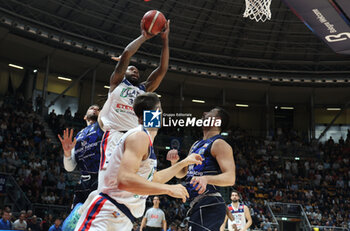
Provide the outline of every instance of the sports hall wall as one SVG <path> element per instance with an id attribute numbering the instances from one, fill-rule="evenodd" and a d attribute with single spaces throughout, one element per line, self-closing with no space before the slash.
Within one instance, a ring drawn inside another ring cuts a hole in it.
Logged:
<path id="1" fill-rule="evenodd" d="M 231 115 L 231 126 L 243 128 L 255 133 L 260 133 L 266 131 L 267 127 L 275 127 L 275 105 L 286 106 L 293 105 L 293 128 L 299 131 L 309 132 L 311 124 L 310 106 L 307 99 L 299 99 L 297 93 L 289 95 L 283 95 L 278 93 L 294 88 L 291 86 L 267 86 L 271 89 L 274 89 L 270 95 L 271 99 L 268 111 L 264 102 L 264 94 L 256 96 L 259 100 L 244 101 L 244 103 L 250 104 L 248 108 L 244 108 L 234 107 L 235 103 L 240 102 L 241 98 L 249 99 L 248 95 L 238 96 L 230 96 L 230 91 L 237 91 L 233 88 L 237 85 L 253 97 L 254 93 L 254 89 L 250 89 L 236 82 L 230 81 L 216 80 L 216 86 L 210 85 L 212 80 L 192 75 L 168 72 L 158 92 L 161 96 L 164 112 L 176 112 L 191 113 L 195 116 L 200 117 L 202 113 L 217 105 L 222 106 L 223 102 L 222 95 L 218 89 L 226 87 L 228 92 L 224 105 Z M 33 96 L 33 92 L 41 93 L 44 79 L 44 71 L 40 70 L 35 74 L 27 69 L 21 70 L 9 67 L 7 63 L 3 62 L 0 65 L 0 94 L 3 95 L 9 92 L 20 92 L 27 98 Z M 105 72 L 96 72 L 97 78 L 95 85 L 95 90 L 92 94 L 92 73 L 89 74 L 65 93 L 65 97 L 70 97 L 77 102 L 76 108 L 72 104 L 74 112 L 75 109 L 80 115 L 84 114 L 91 101 L 91 96 L 94 103 L 102 104 L 107 95 L 108 91 L 104 86 L 108 84 L 109 75 L 113 70 L 113 65 L 108 65 Z M 315 124 L 328 124 L 338 112 L 325 110 L 328 106 L 340 107 L 345 103 L 348 97 L 349 88 L 340 88 L 308 87 L 313 91 L 318 92 L 314 113 Z M 69 86 L 71 82 L 64 81 L 57 79 L 59 74 L 55 73 L 49 73 L 48 80 L 47 90 L 49 94 L 59 94 Z M 350 110 L 345 110 L 338 118 L 334 123 L 340 125 L 350 124 Z M 192 99 L 201 98 L 206 101 L 205 105 L 193 103 Z M 141 75 L 148 75 L 152 69 L 146 68 L 141 69 Z M 180 85 L 183 84 L 183 100 L 180 99 Z M 323 91 L 327 95 L 333 95 L 333 97 L 328 97 L 322 98 Z M 186 79 L 183 83 L 176 81 L 180 78 Z M 259 88 L 266 88 L 266 84 L 260 84 Z M 201 96 L 199 95 L 201 87 L 203 90 Z M 105 79 L 105 81 L 100 81 L 100 79 Z M 255 82 L 250 85 L 256 85 Z M 74 76 L 73 80 L 78 77 Z M 332 103 L 329 98 L 333 99 Z M 217 91 L 217 93 L 210 93 Z"/>

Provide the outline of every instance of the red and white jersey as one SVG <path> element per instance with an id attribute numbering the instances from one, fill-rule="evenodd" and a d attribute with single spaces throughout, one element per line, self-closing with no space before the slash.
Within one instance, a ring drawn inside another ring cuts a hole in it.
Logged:
<path id="1" fill-rule="evenodd" d="M 122 158 L 125 150 L 124 145 L 126 138 L 130 135 L 136 132 L 140 131 L 144 131 L 148 134 L 150 141 L 150 145 L 149 154 L 148 158 L 142 161 L 139 169 L 137 173 L 140 176 L 148 180 L 148 181 L 152 181 L 154 172 L 156 171 L 157 162 L 152 143 L 151 138 L 147 130 L 142 127 L 144 126 L 140 125 L 135 128 L 130 130 L 121 137 L 116 147 L 113 155 L 111 155 L 110 160 L 107 167 L 102 188 L 102 192 L 108 195 L 121 204 L 125 204 L 129 209 L 132 214 L 137 218 L 142 216 L 144 212 L 145 208 L 145 202 L 148 196 L 142 195 L 138 195 L 127 191 L 119 190 L 118 185 L 117 176 Z"/>
<path id="2" fill-rule="evenodd" d="M 233 231 L 232 225 L 235 224 L 239 230 L 245 227 L 246 223 L 246 220 L 244 212 L 244 204 L 242 203 L 239 204 L 237 208 L 233 207 L 233 205 L 232 203 L 228 205 L 228 208 L 230 212 L 231 212 L 234 218 L 234 219 L 232 222 L 229 218 L 228 221 L 228 229 L 229 231 Z"/>
<path id="3" fill-rule="evenodd" d="M 100 113 L 100 117 L 102 121 L 104 131 L 114 130 L 121 131 L 127 131 L 138 126 L 138 119 L 133 109 L 133 104 L 136 97 L 141 94 L 145 93 L 146 90 L 144 85 L 135 86 L 130 83 L 125 77 L 122 82 L 111 92 L 108 94 L 108 98 L 103 107 Z"/>

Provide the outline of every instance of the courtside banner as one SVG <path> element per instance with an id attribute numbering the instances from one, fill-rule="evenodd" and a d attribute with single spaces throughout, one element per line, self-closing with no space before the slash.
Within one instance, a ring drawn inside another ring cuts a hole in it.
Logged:
<path id="1" fill-rule="evenodd" d="M 292 11 L 303 21 L 306 26 L 326 43 L 333 50 L 338 53 L 345 54 L 350 54 L 350 21 L 349 23 L 350 7 L 349 0 L 283 0 Z"/>

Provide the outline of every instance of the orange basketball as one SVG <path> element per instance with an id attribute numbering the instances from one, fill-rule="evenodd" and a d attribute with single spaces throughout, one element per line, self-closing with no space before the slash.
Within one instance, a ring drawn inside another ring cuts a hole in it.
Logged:
<path id="1" fill-rule="evenodd" d="M 160 11 L 155 10 L 151 10 L 147 12 L 146 12 L 142 19 L 143 21 L 143 29 L 150 34 L 155 35 L 161 32 L 164 28 L 166 24 L 166 20 L 167 21 L 165 17 Z"/>

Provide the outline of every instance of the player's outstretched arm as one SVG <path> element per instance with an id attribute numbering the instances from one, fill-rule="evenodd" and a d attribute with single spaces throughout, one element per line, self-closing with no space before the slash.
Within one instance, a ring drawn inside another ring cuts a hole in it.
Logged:
<path id="1" fill-rule="evenodd" d="M 177 163 L 180 158 L 178 154 L 178 150 L 174 149 L 173 149 L 169 151 L 168 151 L 166 159 L 171 162 L 171 165 L 173 165 Z M 180 179 L 186 176 L 187 174 L 188 169 L 188 165 L 187 165 L 181 169 L 175 176 L 176 176 L 176 178 Z M 191 153 L 192 149 L 197 142 L 196 142 L 191 146 L 190 150 L 191 151 L 187 154 L 190 155 L 194 153 Z"/>
<path id="2" fill-rule="evenodd" d="M 178 154 L 178 150 L 174 149 L 168 151 L 166 159 L 171 162 L 171 164 L 172 166 L 176 164 L 179 160 L 180 158 Z M 179 179 L 183 178 L 187 174 L 188 166 L 185 166 L 179 171 L 178 172 L 175 176 Z"/>
<path id="3" fill-rule="evenodd" d="M 64 151 L 64 167 L 66 170 L 66 171 L 70 172 L 74 170 L 77 164 L 74 157 L 74 151 L 73 151 L 77 141 L 75 137 L 74 140 L 72 140 L 73 136 L 73 129 L 72 129 L 69 131 L 67 127 L 63 132 L 63 139 L 58 133 L 58 137 L 61 143 L 63 151 Z"/>
<path id="4" fill-rule="evenodd" d="M 138 175 L 137 173 L 140 167 L 141 161 L 148 156 L 149 144 L 149 139 L 148 135 L 144 132 L 137 132 L 127 137 L 125 144 L 125 150 L 121 162 L 119 171 L 117 176 L 118 186 L 121 190 L 123 190 L 142 195 L 157 195 L 166 194 L 176 198 L 181 198 L 185 202 L 188 195 L 187 190 L 180 184 L 176 185 L 172 185 L 162 184 L 154 182 L 148 181 L 144 178 Z"/>
<path id="5" fill-rule="evenodd" d="M 153 178 L 153 182 L 164 183 L 168 182 L 171 179 L 175 176 L 186 167 L 189 165 L 194 164 L 199 165 L 197 164 L 202 164 L 202 157 L 198 154 L 192 154 L 188 156 L 183 160 L 179 162 L 172 165 L 171 167 L 167 168 L 155 173 Z"/>
<path id="6" fill-rule="evenodd" d="M 160 84 L 164 77 L 168 69 L 169 61 L 169 51 L 168 38 L 170 30 L 170 20 L 168 20 L 165 31 L 160 33 L 160 35 L 162 39 L 162 44 L 163 44 L 160 62 L 159 66 L 151 73 L 145 82 L 146 91 L 148 92 L 152 92 L 156 90 Z"/>
<path id="7" fill-rule="evenodd" d="M 118 58 L 119 60 L 110 78 L 110 87 L 109 91 L 112 92 L 120 83 L 123 79 L 128 66 L 129 66 L 131 57 L 135 54 L 142 44 L 147 40 L 153 37 L 154 36 L 149 34 L 143 29 L 141 29 L 141 35 L 130 43 L 127 46 L 124 50 L 121 56 Z M 142 21 L 141 23 L 141 28 L 143 28 Z"/>
<path id="8" fill-rule="evenodd" d="M 242 230 L 243 231 L 249 230 L 248 229 L 252 224 L 252 220 L 249 208 L 247 207 L 249 206 L 244 206 L 244 214 L 247 221 L 247 222 L 245 226 Z"/>
<path id="9" fill-rule="evenodd" d="M 206 189 L 206 185 L 208 184 L 225 187 L 226 186 L 234 186 L 236 177 L 235 170 L 235 165 L 233 157 L 233 153 L 232 149 L 228 143 L 221 139 L 217 139 L 213 144 L 211 150 L 213 157 L 215 157 L 220 167 L 222 173 L 217 175 L 209 175 L 197 177 L 193 177 L 190 183 L 195 187 L 199 194 L 203 193 Z"/>

